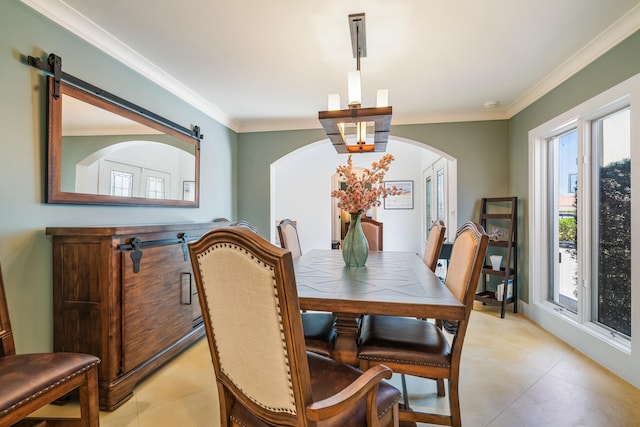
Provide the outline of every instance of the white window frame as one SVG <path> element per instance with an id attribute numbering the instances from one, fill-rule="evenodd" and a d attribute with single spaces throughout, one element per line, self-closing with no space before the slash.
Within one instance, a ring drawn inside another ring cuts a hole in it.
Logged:
<path id="1" fill-rule="evenodd" d="M 547 140 L 573 127 L 578 130 L 578 144 L 590 144 L 591 121 L 626 105 L 631 105 L 631 148 L 632 194 L 637 192 L 640 187 L 640 126 L 640 78 L 639 74 L 530 131 L 529 138 L 529 300 L 524 313 L 538 324 L 637 386 L 640 385 L 640 308 L 640 268 L 632 268 L 631 286 L 632 290 L 632 341 L 611 334 L 607 329 L 591 321 L 591 294 L 590 283 L 583 279 L 590 276 L 588 262 L 579 262 L 579 303 L 577 316 L 548 301 L 549 255 L 548 239 L 544 237 L 549 226 L 548 169 Z M 578 208 L 583 222 L 591 224 L 591 209 L 590 190 L 583 187 L 578 189 Z M 631 226 L 632 266 L 640 266 L 640 226 Z M 640 224 L 640 196 L 633 194 L 631 204 L 632 224 Z M 585 168 L 590 168 L 591 151 L 583 148 L 578 161 L 579 174 L 583 174 Z M 591 249 L 590 231 L 578 236 L 578 250 L 585 254 Z"/>

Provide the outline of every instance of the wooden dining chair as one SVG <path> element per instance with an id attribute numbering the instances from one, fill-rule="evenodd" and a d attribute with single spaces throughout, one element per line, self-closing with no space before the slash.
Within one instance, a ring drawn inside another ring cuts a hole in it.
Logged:
<path id="1" fill-rule="evenodd" d="M 331 357 L 337 335 L 334 326 L 336 318 L 332 313 L 324 312 L 302 312 L 302 318 L 305 341 L 307 349 L 321 355 Z M 302 255 L 296 223 L 287 218 L 281 221 L 277 226 L 281 247 L 291 251 L 293 259 L 297 258 Z"/>
<path id="2" fill-rule="evenodd" d="M 0 426 L 42 426 L 95 427 L 99 426 L 98 375 L 97 371 L 100 360 L 94 356 L 85 354 L 65 352 L 22 354 L 16 354 L 1 269 L 0 270 Z M 35 411 L 55 401 L 63 398 L 75 391 L 79 391 L 80 407 L 80 418 L 29 418 Z"/>
<path id="3" fill-rule="evenodd" d="M 391 377 L 391 370 L 383 365 L 364 372 L 326 357 L 307 351 L 304 345 L 302 325 L 291 251 L 279 248 L 249 230 L 231 227 L 213 230 L 188 245 L 217 383 L 221 426 L 397 426 L 399 391 L 383 380 Z"/>
<path id="4" fill-rule="evenodd" d="M 438 219 L 433 222 L 429 230 L 423 256 L 423 261 L 428 268 L 432 271 L 435 272 L 438 265 L 439 258 L 442 248 L 446 231 L 446 227 L 443 221 Z M 441 378 L 436 379 L 438 396 L 445 396 L 444 380 Z M 406 381 L 404 374 L 401 374 L 404 400 L 405 406 L 409 405 L 407 392 Z M 442 321 L 439 319 L 435 319 L 436 325 L 442 328 Z M 426 318 L 420 318 L 426 321 Z"/>
<path id="5" fill-rule="evenodd" d="M 296 223 L 287 217 L 286 219 L 281 220 L 277 227 L 278 234 L 280 243 L 282 248 L 290 250 L 292 254 L 292 258 L 295 259 L 301 256 L 302 252 Z"/>
<path id="6" fill-rule="evenodd" d="M 459 376 L 461 355 L 465 336 L 477 286 L 488 244 L 488 237 L 481 225 L 467 221 L 458 231 L 454 242 L 445 284 L 455 297 L 467 307 L 465 319 L 450 323 L 455 324 L 453 340 L 450 345 L 441 328 L 430 322 L 413 318 L 386 316 L 364 316 L 359 341 L 358 356 L 361 369 L 366 369 L 381 363 L 391 368 L 395 372 L 431 379 L 448 379 L 448 388 L 450 415 L 423 413 L 404 408 L 400 413 L 400 420 L 461 427 L 461 419 L 459 397 Z"/>
<path id="7" fill-rule="evenodd" d="M 424 263 L 433 271 L 435 272 L 437 267 L 439 258 L 444 240 L 446 229 L 444 222 L 441 220 L 435 220 L 431 225 L 424 251 L 423 258 Z"/>
<path id="8" fill-rule="evenodd" d="M 227 226 L 233 227 L 237 227 L 246 228 L 256 233 L 258 233 L 258 229 L 252 224 L 245 220 L 237 220 L 239 221 L 232 222 Z"/>
<path id="9" fill-rule="evenodd" d="M 370 251 L 379 251 L 383 250 L 383 223 L 375 220 L 371 218 L 364 217 L 360 219 L 363 232 L 368 242 Z M 350 222 L 345 223 L 345 236 L 348 231 Z"/>

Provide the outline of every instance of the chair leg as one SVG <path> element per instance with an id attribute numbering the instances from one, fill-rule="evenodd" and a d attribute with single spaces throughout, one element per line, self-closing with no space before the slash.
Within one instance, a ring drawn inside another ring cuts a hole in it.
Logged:
<path id="1" fill-rule="evenodd" d="M 437 380 L 436 378 L 437 388 L 437 396 L 441 397 L 445 396 L 445 390 L 444 383 L 444 379 L 440 378 L 438 378 Z"/>
<path id="2" fill-rule="evenodd" d="M 451 427 L 462 427 L 459 394 L 458 379 L 458 375 L 453 375 L 449 380 L 449 398 L 451 418 Z"/>
<path id="3" fill-rule="evenodd" d="M 99 427 L 99 409 L 98 386 L 97 365 L 84 374 L 85 380 L 83 384 L 79 388 L 79 394 L 81 418 L 82 427 Z"/>
<path id="4" fill-rule="evenodd" d="M 406 384 L 406 378 L 404 373 L 401 373 L 402 393 L 403 397 L 404 407 L 403 409 L 408 410 L 410 409 L 409 402 L 407 385 Z"/>

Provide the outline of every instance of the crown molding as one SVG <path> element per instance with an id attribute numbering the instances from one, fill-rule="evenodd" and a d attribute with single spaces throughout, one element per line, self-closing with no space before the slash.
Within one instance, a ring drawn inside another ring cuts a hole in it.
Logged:
<path id="1" fill-rule="evenodd" d="M 249 132 L 312 129 L 321 128 L 316 118 L 288 120 L 284 119 L 240 123 L 176 79 L 171 76 L 67 4 L 62 0 L 21 0 L 23 3 L 147 78 L 235 132 L 242 133 Z M 487 111 L 444 113 L 400 117 L 394 116 L 392 125 L 448 122 L 495 120 L 509 119 L 539 99 L 615 46 L 640 28 L 640 5 L 637 5 L 588 44 L 504 109 Z"/>
<path id="2" fill-rule="evenodd" d="M 489 110 L 481 110 L 461 112 L 438 112 L 426 114 L 401 114 L 393 113 L 391 126 L 402 125 L 425 124 L 461 122 L 487 121 L 498 120 L 506 120 L 510 118 L 506 109 L 491 109 Z M 254 121 L 242 122 L 239 129 L 239 133 L 297 130 L 322 129 L 317 117 L 312 118 L 286 119 L 279 119 L 260 121 Z"/>
<path id="3" fill-rule="evenodd" d="M 522 95 L 506 108 L 509 119 L 567 80 L 632 34 L 640 28 L 640 5 L 638 5 L 601 33 L 594 39 L 573 55 L 557 68 Z"/>
<path id="4" fill-rule="evenodd" d="M 214 105 L 148 60 L 143 56 L 103 29 L 98 25 L 61 0 L 20 0 L 26 5 L 112 57 L 168 91 L 230 129 L 237 132 L 240 127 L 239 123 Z"/>

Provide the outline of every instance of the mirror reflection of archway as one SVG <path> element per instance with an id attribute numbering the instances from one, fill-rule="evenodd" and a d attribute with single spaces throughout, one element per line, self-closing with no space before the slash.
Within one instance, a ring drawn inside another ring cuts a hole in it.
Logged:
<path id="1" fill-rule="evenodd" d="M 329 196 L 336 184 L 335 173 L 338 166 L 347 163 L 347 154 L 337 154 L 329 142 L 325 139 L 298 149 L 279 159 L 271 165 L 271 194 L 270 205 L 271 227 L 270 234 L 272 242 L 277 243 L 276 223 L 282 219 L 287 218 L 297 221 L 302 252 L 316 248 L 331 248 L 334 240 L 340 236 L 340 214 L 336 200 Z M 387 181 L 413 181 L 414 197 L 413 209 L 390 210 L 380 206 L 376 211 L 376 219 L 384 223 L 384 242 L 386 250 L 404 250 L 422 253 L 426 241 L 427 223 L 427 208 L 425 178 L 428 171 L 438 169 L 437 165 L 445 165 L 444 205 L 439 206 L 444 210 L 446 227 L 454 233 L 457 228 L 457 160 L 422 143 L 401 138 L 391 137 L 386 151 L 395 157 L 386 176 Z M 370 167 L 372 162 L 378 160 L 384 153 L 360 153 L 353 155 L 354 167 Z"/>
<path id="2" fill-rule="evenodd" d="M 94 152 L 67 167 L 63 157 L 63 169 L 69 172 L 63 175 L 62 185 L 63 191 L 78 192 L 82 193 L 179 200 L 184 198 L 184 182 L 193 181 L 195 173 L 195 162 L 194 155 L 176 147 L 154 141 L 132 140 L 109 145 Z"/>

